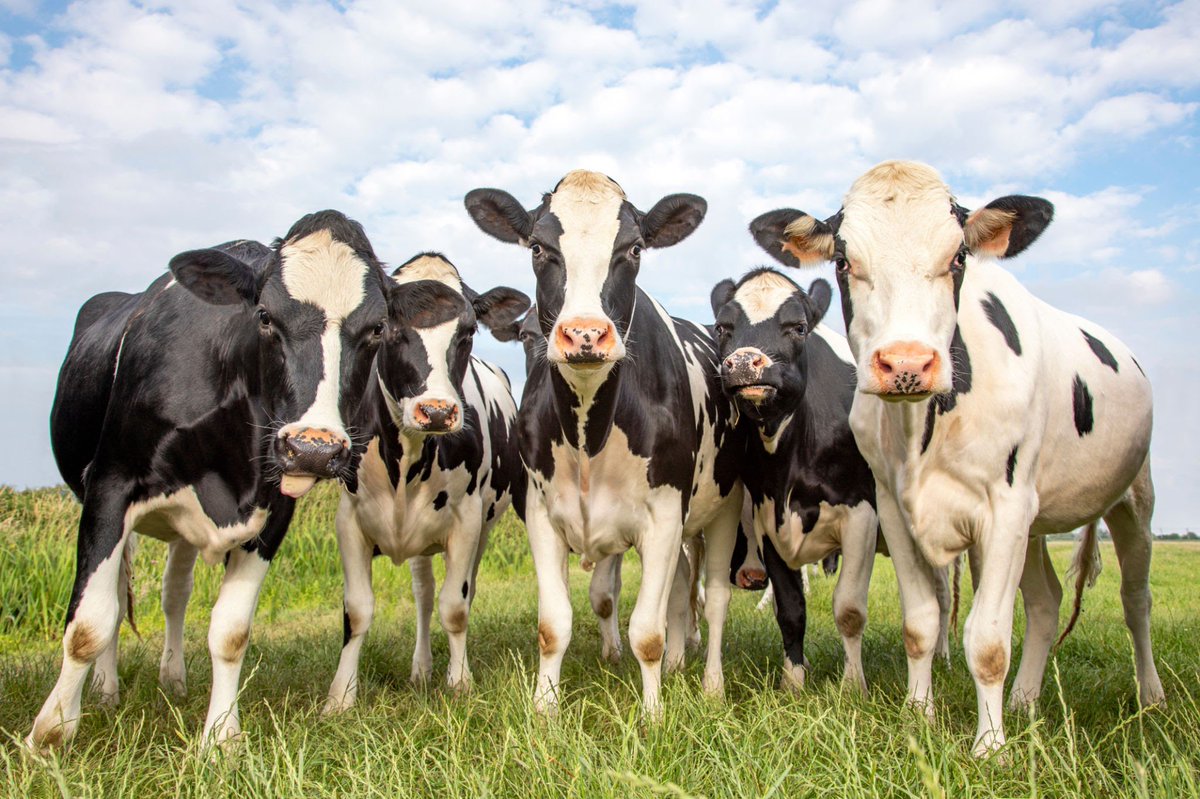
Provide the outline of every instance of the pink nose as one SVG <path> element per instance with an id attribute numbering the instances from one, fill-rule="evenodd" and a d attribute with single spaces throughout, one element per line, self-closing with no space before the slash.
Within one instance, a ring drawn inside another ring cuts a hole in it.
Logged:
<path id="1" fill-rule="evenodd" d="M 871 361 L 871 370 L 883 394 L 915 394 L 931 392 L 941 358 L 935 350 L 917 342 L 896 342 L 888 345 L 876 351 Z"/>
<path id="2" fill-rule="evenodd" d="M 761 353 L 747 353 L 739 352 L 731 355 L 725 359 L 724 364 L 726 370 L 733 371 L 737 368 L 749 368 L 760 371 L 767 366 L 767 358 Z"/>
<path id="3" fill-rule="evenodd" d="M 558 323 L 555 330 L 556 344 L 568 361 L 595 362 L 607 360 L 613 352 L 616 344 L 616 334 L 612 323 L 606 320 L 594 318 L 578 318 Z"/>
<path id="4" fill-rule="evenodd" d="M 457 404 L 441 400 L 428 400 L 416 404 L 413 413 L 415 421 L 424 429 L 435 432 L 449 430 L 457 420 L 459 412 Z"/>

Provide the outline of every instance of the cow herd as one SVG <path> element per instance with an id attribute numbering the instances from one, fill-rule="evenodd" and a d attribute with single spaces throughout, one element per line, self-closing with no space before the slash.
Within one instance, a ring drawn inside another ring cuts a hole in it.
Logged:
<path id="1" fill-rule="evenodd" d="M 88 672 L 102 702 L 117 702 L 117 630 L 128 613 L 133 533 L 160 538 L 170 547 L 161 589 L 166 631 L 159 678 L 167 690 L 185 690 L 183 621 L 197 555 L 226 566 L 208 633 L 213 682 L 203 741 L 217 744 L 239 735 L 238 686 L 258 593 L 300 498 L 320 479 L 341 482 L 336 531 L 344 574 L 343 646 L 324 711 L 339 712 L 356 701 L 360 650 L 373 618 L 372 563 L 378 555 L 411 565 L 417 632 L 411 679 L 429 680 L 434 553 L 446 559 L 437 609 L 449 642 L 448 686 L 468 690 L 467 626 L 489 530 L 510 506 L 525 520 L 537 579 L 539 664 L 533 702 L 542 713 L 556 709 L 573 623 L 566 571 L 571 552 L 594 564 L 590 595 L 607 658 L 622 655 L 617 613 L 623 553 L 635 548 L 643 567 L 627 639 L 641 670 L 643 715 L 660 717 L 662 671 L 680 667 L 702 605 L 707 628 L 703 691 L 723 696 L 722 637 L 732 586 L 771 584 L 784 650 L 782 684 L 795 688 L 805 680 L 803 567 L 841 553 L 832 611 L 845 648 L 845 683 L 866 690 L 862 645 L 869 582 L 877 550 L 890 555 L 899 581 L 910 703 L 932 714 L 931 660 L 946 649 L 949 563 L 968 552 L 975 592 L 962 640 L 978 699 L 977 756 L 1003 746 L 1003 687 L 1008 672 L 1017 588 L 1028 620 L 1010 706 L 1035 703 L 1057 631 L 1062 590 L 1046 551 L 1045 535 L 1085 527 L 1075 558 L 1079 590 L 1095 568 L 1097 524 L 1103 518 L 1115 544 L 1141 702 L 1164 701 L 1150 645 L 1151 386 L 1131 353 L 1106 330 L 1039 302 L 997 263 L 1032 245 L 1052 219 L 1052 205 L 1039 198 L 1008 195 L 972 211 L 961 206 L 935 170 L 913 162 L 885 162 L 855 180 L 838 211 L 824 219 L 790 208 L 763 214 L 749 225 L 756 243 L 787 268 L 833 263 L 847 337 L 822 324 L 835 292 L 820 278 L 804 290 L 781 271 L 762 267 L 712 288 L 712 327 L 674 318 L 636 283 L 644 250 L 676 245 L 701 225 L 708 205 L 695 194 L 668 195 L 643 212 L 606 175 L 573 170 L 530 208 L 502 189 L 468 192 L 465 210 L 484 233 L 530 251 L 537 296 L 502 286 L 477 293 L 441 253 L 421 253 L 387 274 L 361 226 L 334 210 L 309 214 L 270 246 L 244 240 L 180 254 L 144 292 L 98 294 L 80 309 L 51 414 L 52 445 L 63 477 L 82 503 L 75 582 L 67 609 L 61 671 L 26 740 L 36 750 L 65 744 L 75 733 Z M 526 381 L 519 407 L 505 373 L 471 354 L 478 326 L 526 348 Z"/>

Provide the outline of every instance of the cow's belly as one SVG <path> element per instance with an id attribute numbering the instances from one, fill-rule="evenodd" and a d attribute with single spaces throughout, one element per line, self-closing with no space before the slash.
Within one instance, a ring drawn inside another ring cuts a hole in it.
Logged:
<path id="1" fill-rule="evenodd" d="M 267 520 L 268 512 L 265 508 L 255 508 L 247 518 L 232 524 L 218 525 L 204 510 L 194 487 L 187 486 L 170 494 L 161 495 L 129 505 L 125 518 L 126 529 L 132 529 L 140 534 L 166 541 L 182 539 L 198 549 L 207 564 L 213 565 L 221 560 L 228 551 L 255 538 L 261 531 Z"/>
<path id="2" fill-rule="evenodd" d="M 865 500 L 853 506 L 841 504 L 832 504 L 822 501 L 817 522 L 810 531 L 804 533 L 802 517 L 788 510 L 784 512 L 782 525 L 776 527 L 775 502 L 768 498 L 763 504 L 755 509 L 754 523 L 760 539 L 764 535 L 769 536 L 777 551 L 790 568 L 797 569 L 803 565 L 818 562 L 842 546 L 842 540 L 847 531 L 866 523 L 866 517 L 874 514 L 873 508 Z"/>

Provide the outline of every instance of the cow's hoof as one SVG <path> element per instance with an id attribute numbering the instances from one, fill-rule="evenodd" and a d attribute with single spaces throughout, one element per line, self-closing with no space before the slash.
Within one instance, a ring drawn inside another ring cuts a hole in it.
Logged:
<path id="1" fill-rule="evenodd" d="M 457 696 L 463 696 L 472 692 L 473 688 L 473 677 L 469 671 L 462 674 L 458 680 L 448 679 L 447 684 L 450 690 Z"/>
<path id="2" fill-rule="evenodd" d="M 702 688 L 705 695 L 710 699 L 719 702 L 723 702 L 725 697 L 725 688 L 723 675 L 719 673 L 711 675 L 707 673 L 703 676 L 702 684 Z"/>
<path id="3" fill-rule="evenodd" d="M 410 675 L 409 683 L 415 688 L 424 688 L 429 684 L 432 670 L 431 666 L 420 666 L 414 665 Z"/>
<path id="4" fill-rule="evenodd" d="M 786 692 L 795 693 L 799 693 L 803 691 L 806 680 L 806 664 L 794 664 L 789 660 L 785 659 L 785 663 L 780 680 L 780 689 Z"/>
<path id="5" fill-rule="evenodd" d="M 619 645 L 611 646 L 607 644 L 602 644 L 601 655 L 601 659 L 611 664 L 619 664 L 623 655 L 623 648 Z"/>
<path id="6" fill-rule="evenodd" d="M 351 696 L 328 696 L 321 710 L 321 715 L 326 717 L 340 714 L 350 709 L 354 704 L 355 698 Z"/>

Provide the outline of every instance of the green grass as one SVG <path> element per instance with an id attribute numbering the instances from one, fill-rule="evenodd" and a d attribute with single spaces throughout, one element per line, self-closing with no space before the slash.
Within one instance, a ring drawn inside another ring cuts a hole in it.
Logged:
<path id="1" fill-rule="evenodd" d="M 196 745 L 207 707 L 209 672 L 205 625 L 222 570 L 199 565 L 188 621 L 188 697 L 177 700 L 159 692 L 156 673 L 163 628 L 157 593 L 166 546 L 142 539 L 134 561 L 140 640 L 123 626 L 120 667 L 122 705 L 101 710 L 87 692 L 78 739 L 64 754 L 45 759 L 26 756 L 17 748 L 58 673 L 62 616 L 73 572 L 77 504 L 61 491 L 0 493 L 0 796 L 250 797 L 404 796 L 935 796 L 1196 796 L 1200 791 L 1200 634 L 1196 600 L 1200 545 L 1159 544 L 1153 568 L 1154 644 L 1170 704 L 1164 709 L 1138 710 L 1131 652 L 1120 611 L 1115 556 L 1106 544 L 1104 574 L 1085 598 L 1084 619 L 1050 665 L 1038 716 L 1008 715 L 1009 744 L 1002 757 L 979 763 L 968 755 L 975 724 L 975 695 L 961 652 L 935 670 L 938 719 L 929 725 L 903 706 L 905 671 L 894 571 L 881 557 L 872 586 L 864 654 L 871 694 L 866 699 L 840 691 L 841 650 L 830 612 L 832 580 L 816 578 L 809 602 L 808 656 L 814 668 L 801 697 L 775 689 L 782 655 L 774 620 L 753 610 L 758 595 L 735 592 L 726 637 L 727 702 L 718 705 L 701 697 L 699 658 L 690 653 L 686 671 L 665 679 L 666 718 L 659 725 L 643 726 L 637 712 L 640 678 L 631 655 L 615 668 L 599 663 L 599 635 L 586 598 L 587 576 L 572 566 L 575 636 L 564 664 L 562 712 L 553 720 L 534 716 L 529 702 L 536 665 L 536 588 L 523 530 L 514 516 L 503 518 L 485 558 L 469 636 L 476 691 L 459 698 L 439 686 L 416 690 L 407 684 L 414 632 L 408 570 L 376 560 L 377 615 L 363 657 L 359 705 L 342 717 L 323 719 L 318 712 L 336 665 L 341 639 L 341 580 L 333 534 L 334 490 L 323 486 L 306 499 L 265 585 L 244 672 L 241 716 L 246 739 L 236 750 L 209 758 Z M 636 557 L 627 559 L 621 618 L 626 621 L 638 583 Z M 443 674 L 447 659 L 444 637 L 434 631 L 435 674 Z M 1060 576 L 1065 574 L 1070 544 L 1051 545 Z"/>

